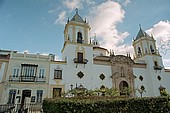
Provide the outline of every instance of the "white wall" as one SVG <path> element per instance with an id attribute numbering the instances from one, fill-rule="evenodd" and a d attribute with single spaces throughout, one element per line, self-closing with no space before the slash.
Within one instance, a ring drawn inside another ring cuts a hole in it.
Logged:
<path id="1" fill-rule="evenodd" d="M 2 82 L 3 76 L 4 75 L 5 67 L 7 64 L 8 63 L 3 62 L 0 68 L 0 82 Z"/>

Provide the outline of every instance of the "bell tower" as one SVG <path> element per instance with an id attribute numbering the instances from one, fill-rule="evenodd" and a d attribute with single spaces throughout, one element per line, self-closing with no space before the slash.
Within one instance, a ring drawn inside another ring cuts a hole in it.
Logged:
<path id="1" fill-rule="evenodd" d="M 133 42 L 133 45 L 135 54 L 135 58 L 140 58 L 146 55 L 153 55 L 160 56 L 159 52 L 157 51 L 155 42 L 157 41 L 152 37 L 154 36 L 150 36 L 143 30 L 142 29 L 140 25 L 140 29 L 136 37 Z"/>
<path id="2" fill-rule="evenodd" d="M 162 76 L 163 70 L 164 72 L 164 67 L 162 62 L 162 58 L 159 52 L 156 48 L 156 41 L 152 35 L 151 36 L 146 33 L 140 26 L 139 32 L 138 33 L 136 37 L 133 42 L 134 52 L 135 55 L 134 58 L 135 63 L 144 64 L 146 64 L 146 68 L 143 69 L 143 72 L 138 71 L 134 71 L 138 77 L 136 78 L 141 78 L 141 77 L 143 78 L 139 80 L 143 81 L 141 80 L 144 78 L 143 82 L 137 82 L 136 81 L 136 86 L 144 86 L 146 90 L 147 94 L 148 95 L 152 96 L 154 95 L 158 96 L 159 92 L 159 88 L 162 83 L 159 79 L 158 81 L 158 76 Z"/>
<path id="3" fill-rule="evenodd" d="M 151 36 L 146 33 L 141 27 L 141 26 L 140 24 L 140 28 L 138 33 L 136 37 L 133 42 L 133 44 L 135 56 L 134 58 L 135 62 L 139 62 L 143 61 L 152 67 L 152 68 L 155 67 L 154 69 L 162 70 L 163 66 L 162 60 L 158 50 L 156 48 L 156 41 L 152 35 Z"/>
<path id="4" fill-rule="evenodd" d="M 89 33 L 90 27 L 88 23 L 86 22 L 86 18 L 84 21 L 82 18 L 79 14 L 78 11 L 78 9 L 76 9 L 76 13 L 70 21 L 68 18 L 67 23 L 65 27 L 64 34 L 64 43 L 69 42 L 76 43 L 85 44 L 89 44 Z"/>
<path id="5" fill-rule="evenodd" d="M 79 15 L 78 10 L 77 8 L 75 14 L 71 19 L 70 21 L 68 18 L 66 25 L 65 24 L 64 35 L 64 43 L 62 51 L 62 60 L 66 61 L 71 63 L 74 62 L 74 64 L 78 65 L 79 64 L 86 64 L 90 62 L 92 63 L 92 56 L 89 55 L 90 51 L 92 54 L 92 45 L 90 39 L 89 41 L 89 36 L 90 26 L 86 19 L 83 20 L 81 16 Z"/>

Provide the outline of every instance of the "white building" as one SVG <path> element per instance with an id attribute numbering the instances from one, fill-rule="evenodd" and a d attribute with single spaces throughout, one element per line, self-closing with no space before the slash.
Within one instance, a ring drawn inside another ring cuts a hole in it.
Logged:
<path id="1" fill-rule="evenodd" d="M 135 90 L 138 89 L 145 88 L 146 92 L 143 93 L 143 96 L 159 96 L 160 92 L 159 88 L 165 87 L 168 92 L 170 92 L 170 70 L 164 68 L 161 56 L 156 49 L 155 39 L 140 28 L 139 32 L 133 42 L 135 58 L 131 60 L 130 54 L 127 54 L 127 56 L 121 55 L 116 55 L 112 52 L 108 52 L 108 50 L 101 47 L 96 37 L 92 41 L 89 35 L 90 29 L 90 25 L 84 20 L 80 16 L 77 11 L 71 20 L 69 20 L 65 26 L 64 33 L 64 42 L 62 50 L 62 61 L 55 61 L 52 55 L 46 56 L 37 54 L 29 54 L 25 53 L 23 54 L 15 52 L 10 53 L 10 57 L 6 60 L 0 60 L 0 70 L 1 90 L 4 89 L 0 94 L 0 102 L 3 103 L 20 103 L 22 100 L 24 92 L 29 92 L 29 97 L 26 101 L 35 103 L 37 102 L 41 102 L 43 98 L 47 97 L 50 98 L 54 98 L 61 95 L 62 92 L 65 92 L 79 86 L 89 89 L 94 89 L 104 87 L 112 88 L 116 88 L 120 90 L 120 95 L 124 95 L 121 91 L 126 87 L 129 87 L 131 90 L 130 96 L 142 96 Z"/>
<path id="2" fill-rule="evenodd" d="M 26 51 L 23 55 L 23 53 L 17 53 L 16 51 L 12 51 L 9 56 L 7 60 L 8 60 L 8 65 L 5 69 L 5 64 L 0 67 L 2 67 L 0 71 L 1 73 L 1 94 L 0 103 L 9 103 L 7 104 L 13 103 L 17 104 L 25 101 L 27 103 L 38 103 L 42 102 L 43 98 L 48 97 L 49 72 L 50 68 L 50 61 L 53 60 L 53 56 L 51 55 L 48 56 L 36 54 L 27 54 Z M 29 97 L 30 98 L 25 98 L 25 97 Z M 3 77 L 2 75 L 3 73 Z"/>
<path id="3" fill-rule="evenodd" d="M 135 86 L 138 87 L 144 86 L 146 90 L 146 93 L 144 93 L 144 96 L 159 96 L 160 94 L 159 88 L 164 87 L 166 88 L 169 93 L 170 91 L 170 85 L 168 81 L 170 80 L 170 70 L 166 69 L 165 68 L 163 65 L 161 56 L 156 48 L 156 42 L 152 35 L 150 36 L 144 31 L 140 28 L 140 29 L 136 38 L 133 42 L 134 51 L 135 55 L 134 61 L 137 63 L 143 64 L 147 64 L 145 68 L 141 68 L 135 67 L 134 70 L 134 75 L 138 76 L 137 77 L 137 79 L 135 81 Z"/>
<path id="4" fill-rule="evenodd" d="M 77 11 L 71 20 L 69 20 L 65 26 L 64 35 L 64 43 L 62 51 L 62 58 L 63 62 L 55 62 L 51 64 L 50 73 L 50 83 L 51 87 L 56 88 L 61 88 L 60 91 L 66 91 L 81 85 L 88 89 L 92 89 L 99 88 L 104 86 L 110 88 L 112 87 L 121 90 L 125 87 L 131 87 L 131 96 L 140 96 L 140 93 L 135 90 L 138 89 L 145 88 L 146 92 L 143 93 L 143 96 L 159 96 L 160 94 L 159 87 L 165 87 L 170 93 L 170 85 L 168 82 L 170 79 L 170 75 L 169 70 L 164 68 L 161 57 L 159 53 L 156 49 L 156 45 L 153 36 L 150 36 L 144 31 L 140 28 L 140 29 L 133 43 L 134 50 L 135 56 L 134 60 L 132 60 L 129 54 L 127 56 L 119 55 L 114 55 L 114 53 L 109 53 L 107 49 L 101 47 L 95 36 L 93 41 L 89 37 L 90 27 L 86 20 L 83 20 Z M 60 69 L 60 74 L 58 73 Z"/>

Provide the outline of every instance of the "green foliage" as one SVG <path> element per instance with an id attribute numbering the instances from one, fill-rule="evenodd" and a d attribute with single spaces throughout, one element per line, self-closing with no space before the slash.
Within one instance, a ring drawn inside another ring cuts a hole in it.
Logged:
<path id="1" fill-rule="evenodd" d="M 88 97 L 77 97 L 67 98 L 49 99 L 45 99 L 43 102 L 43 109 L 44 113 L 121 113 L 119 112 L 124 113 L 168 113 L 170 110 L 168 106 L 169 106 L 169 101 L 168 97 L 157 97 L 139 98 L 128 98 L 122 99 L 122 98 L 95 96 L 90 96 Z"/>
<path id="2" fill-rule="evenodd" d="M 169 96 L 169 95 L 165 89 L 160 91 L 161 96 Z"/>
<path id="3" fill-rule="evenodd" d="M 71 90 L 70 90 L 66 93 L 65 93 L 64 97 L 67 97 L 67 95 L 71 95 L 71 97 L 84 96 L 82 97 L 87 96 L 99 96 L 100 95 L 113 97 L 114 96 L 118 96 L 119 94 L 119 90 L 118 89 L 110 88 L 106 88 L 91 90 L 89 90 L 85 89 L 87 90 L 77 89 L 76 88 Z"/>
<path id="4" fill-rule="evenodd" d="M 119 90 L 117 89 L 112 88 L 108 89 L 110 88 L 105 88 L 106 93 L 105 91 L 106 95 L 107 96 L 112 96 L 110 97 L 119 96 Z"/>

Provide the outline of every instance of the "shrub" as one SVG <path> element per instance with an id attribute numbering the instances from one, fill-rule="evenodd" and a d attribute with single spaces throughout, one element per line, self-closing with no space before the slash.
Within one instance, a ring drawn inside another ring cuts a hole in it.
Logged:
<path id="1" fill-rule="evenodd" d="M 90 96 L 92 97 L 77 97 L 67 98 L 49 99 L 44 99 L 43 104 L 43 109 L 44 113 L 121 113 L 145 113 L 168 113 L 169 111 L 170 110 L 168 105 L 169 103 L 168 97 L 156 97 L 138 98 L 120 98 L 102 97 L 93 96 L 95 97 Z"/>

